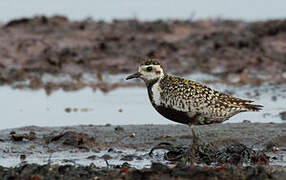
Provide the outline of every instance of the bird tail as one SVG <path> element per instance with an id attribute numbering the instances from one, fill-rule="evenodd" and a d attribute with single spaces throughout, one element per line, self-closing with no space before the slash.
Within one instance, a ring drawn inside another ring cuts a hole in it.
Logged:
<path id="1" fill-rule="evenodd" d="M 262 107 L 262 105 L 250 104 L 244 104 L 244 107 L 249 111 L 258 111 L 262 110 L 263 105 Z"/>

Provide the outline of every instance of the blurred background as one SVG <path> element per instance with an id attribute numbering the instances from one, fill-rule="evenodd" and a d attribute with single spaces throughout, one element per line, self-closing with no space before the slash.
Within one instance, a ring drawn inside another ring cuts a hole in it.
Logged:
<path id="1" fill-rule="evenodd" d="M 37 15 L 53 16 L 54 15 L 63 15 L 72 20 L 83 20 L 87 18 L 92 18 L 95 20 L 111 21 L 115 19 L 131 19 L 136 18 L 140 20 L 149 20 L 149 21 L 161 19 L 182 19 L 180 20 L 215 18 L 232 19 L 237 19 L 249 21 L 266 20 L 286 17 L 285 16 L 286 4 L 284 0 L 277 0 L 273 2 L 265 0 L 255 0 L 249 1 L 245 0 L 237 1 L 219 0 L 215 1 L 207 0 L 198 1 L 192 0 L 182 0 L 178 2 L 171 0 L 155 0 L 157 1 L 147 0 L 142 1 L 138 0 L 120 0 L 122 1 L 110 0 L 103 1 L 95 0 L 73 1 L 65 0 L 59 1 L 53 0 L 49 1 L 37 0 L 22 1 L 12 0 L 4 0 L 0 2 L 1 13 L 0 11 L 1 22 L 6 22 L 15 18 L 30 17 Z"/>
<path id="2" fill-rule="evenodd" d="M 238 1 L 220 0 L 215 1 L 207 0 L 200 1 L 188 0 L 177 1 L 167 0 L 150 1 L 126 0 L 118 1 L 114 0 L 98 1 L 93 0 L 77 1 L 64 0 L 60 1 L 51 0 L 47 1 L 31 0 L 27 1 L 3 0 L 0 3 L 0 91 L 2 120 L 1 129 L 32 125 L 43 126 L 58 126 L 88 124 L 162 124 L 173 123 L 157 114 L 149 102 L 146 90 L 143 83 L 139 81 L 126 82 L 124 78 L 136 70 L 141 58 L 154 57 L 160 60 L 169 73 L 185 77 L 202 82 L 218 90 L 244 98 L 256 100 L 258 104 L 266 105 L 263 113 L 250 113 L 240 114 L 231 119 L 229 123 L 246 121 L 257 122 L 283 122 L 286 118 L 285 87 L 286 79 L 286 2 L 281 0 L 274 1 L 258 0 L 249 1 L 245 0 Z"/>

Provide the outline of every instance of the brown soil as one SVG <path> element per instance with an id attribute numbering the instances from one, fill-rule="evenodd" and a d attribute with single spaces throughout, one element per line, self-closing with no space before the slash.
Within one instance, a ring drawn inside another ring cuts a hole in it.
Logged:
<path id="1" fill-rule="evenodd" d="M 90 86 L 94 88 L 111 89 L 119 86 L 134 85 L 122 83 L 109 85 L 103 83 L 97 84 L 86 84 L 80 80 L 84 73 L 96 74 L 100 82 L 102 73 L 120 74 L 132 72 L 136 70 L 140 57 L 158 57 L 172 74 L 185 74 L 197 72 L 203 72 L 217 76 L 225 83 L 258 85 L 263 82 L 280 83 L 285 83 L 286 60 L 286 20 L 275 20 L 249 23 L 240 21 L 218 20 L 184 21 L 168 21 L 140 22 L 136 20 L 114 21 L 110 23 L 90 20 L 80 21 L 70 21 L 64 17 L 55 16 L 50 18 L 46 17 L 38 17 L 13 20 L 4 25 L 0 29 L 0 84 L 9 84 L 18 81 L 30 80 L 28 86 L 33 89 L 44 87 L 48 89 L 61 88 L 68 90 L 79 89 L 83 87 Z M 41 77 L 45 73 L 56 75 L 68 75 L 77 82 L 73 84 L 62 83 L 56 87 L 52 84 L 43 84 Z M 234 83 L 233 79 L 238 79 Z"/>

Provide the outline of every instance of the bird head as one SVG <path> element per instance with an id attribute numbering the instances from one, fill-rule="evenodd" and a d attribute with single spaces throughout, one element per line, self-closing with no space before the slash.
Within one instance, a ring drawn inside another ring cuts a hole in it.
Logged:
<path id="1" fill-rule="evenodd" d="M 137 72 L 133 74 L 128 76 L 126 79 L 127 80 L 135 78 L 139 78 L 145 81 L 145 83 L 147 83 L 153 81 L 157 81 L 162 78 L 164 77 L 165 73 L 161 65 L 158 60 L 154 59 L 145 59 L 147 60 L 143 60 L 139 67 Z"/>

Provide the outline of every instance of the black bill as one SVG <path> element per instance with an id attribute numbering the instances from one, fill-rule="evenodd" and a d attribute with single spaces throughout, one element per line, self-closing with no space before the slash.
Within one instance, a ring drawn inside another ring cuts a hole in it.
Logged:
<path id="1" fill-rule="evenodd" d="M 142 75 L 138 72 L 137 72 L 133 74 L 128 76 L 127 78 L 126 76 L 126 80 L 133 79 L 134 78 L 138 78 Z"/>

